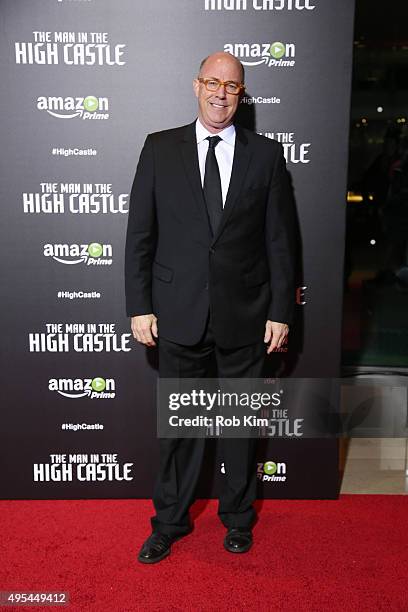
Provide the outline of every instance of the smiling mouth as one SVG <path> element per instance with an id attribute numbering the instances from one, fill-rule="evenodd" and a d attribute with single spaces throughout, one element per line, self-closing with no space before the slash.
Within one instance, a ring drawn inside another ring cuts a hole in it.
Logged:
<path id="1" fill-rule="evenodd" d="M 210 102 L 209 104 L 214 107 L 217 108 L 224 109 L 222 108 L 227 108 L 227 105 L 217 104 L 219 103 Z"/>

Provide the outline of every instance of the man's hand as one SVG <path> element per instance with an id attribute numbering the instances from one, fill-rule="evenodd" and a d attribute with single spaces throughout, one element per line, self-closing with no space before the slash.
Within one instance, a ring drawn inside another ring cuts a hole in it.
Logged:
<path id="1" fill-rule="evenodd" d="M 147 346 L 151 347 L 156 346 L 153 336 L 156 338 L 158 337 L 157 319 L 154 314 L 148 314 L 144 315 L 140 315 L 131 317 L 131 328 L 134 338 L 139 342 Z"/>
<path id="2" fill-rule="evenodd" d="M 264 342 L 268 344 L 267 353 L 268 354 L 279 349 L 286 344 L 289 329 L 288 325 L 283 323 L 267 320 L 265 327 L 265 333 Z"/>

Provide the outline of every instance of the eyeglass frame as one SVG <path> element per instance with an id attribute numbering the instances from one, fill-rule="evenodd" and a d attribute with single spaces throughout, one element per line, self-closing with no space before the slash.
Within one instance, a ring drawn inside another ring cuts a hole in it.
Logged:
<path id="1" fill-rule="evenodd" d="M 205 86 L 206 90 L 215 93 L 219 90 L 220 86 L 224 86 L 226 89 L 226 85 L 231 83 L 235 85 L 239 88 L 236 93 L 226 92 L 230 95 L 240 95 L 243 90 L 245 90 L 245 83 L 237 83 L 234 81 L 228 80 L 230 81 L 222 81 L 215 77 L 207 77 L 205 78 L 201 77 L 197 77 L 197 80 Z M 206 81 L 215 81 L 219 83 L 217 89 L 213 90 L 208 89 Z"/>

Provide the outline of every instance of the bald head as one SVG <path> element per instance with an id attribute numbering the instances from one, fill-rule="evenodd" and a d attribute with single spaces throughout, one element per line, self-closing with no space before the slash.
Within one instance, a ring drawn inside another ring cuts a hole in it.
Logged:
<path id="1" fill-rule="evenodd" d="M 201 63 L 198 76 L 193 82 L 194 93 L 198 99 L 198 117 L 203 126 L 212 133 L 217 133 L 231 125 L 245 89 L 241 87 L 233 87 L 233 94 L 230 90 L 229 83 L 233 83 L 239 86 L 243 84 L 244 76 L 243 66 L 239 60 L 229 53 L 223 52 L 217 52 L 204 59 Z"/>
<path id="2" fill-rule="evenodd" d="M 208 56 L 201 61 L 199 69 L 199 77 L 207 76 L 206 72 L 211 72 L 212 69 L 216 70 L 217 68 L 224 67 L 229 70 L 231 69 L 239 71 L 239 77 L 238 82 L 243 83 L 245 78 L 244 68 L 241 62 L 231 54 L 226 52 L 217 52 Z"/>

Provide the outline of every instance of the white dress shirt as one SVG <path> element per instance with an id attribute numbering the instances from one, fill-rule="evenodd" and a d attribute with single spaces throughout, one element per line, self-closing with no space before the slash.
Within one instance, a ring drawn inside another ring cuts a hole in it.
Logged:
<path id="1" fill-rule="evenodd" d="M 223 205 L 224 207 L 230 181 L 234 154 L 236 133 L 234 125 L 231 125 L 216 134 L 210 133 L 201 123 L 197 118 L 196 125 L 196 134 L 199 164 L 202 187 L 204 183 L 205 164 L 209 143 L 206 139 L 209 136 L 219 136 L 222 140 L 215 146 L 215 152 L 220 174 Z"/>

